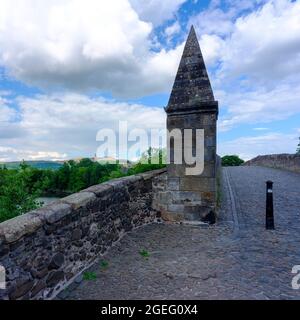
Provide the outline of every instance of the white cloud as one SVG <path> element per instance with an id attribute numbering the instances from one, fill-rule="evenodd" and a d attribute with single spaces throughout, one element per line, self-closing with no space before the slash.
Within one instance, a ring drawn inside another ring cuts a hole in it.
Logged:
<path id="1" fill-rule="evenodd" d="M 255 1 L 217 0 L 212 2 L 208 9 L 191 18 L 190 23 L 194 24 L 201 37 L 200 42 L 206 61 L 210 68 L 210 72 L 216 98 L 219 100 L 221 108 L 225 111 L 220 118 L 219 127 L 222 132 L 246 123 L 255 124 L 287 119 L 291 116 L 300 113 L 299 103 L 300 97 L 300 2 L 288 0 L 268 0 Z"/>
<path id="2" fill-rule="evenodd" d="M 5 92 L 0 93 L 0 123 L 5 122 L 3 123 L 8 122 L 12 120 L 16 117 L 17 113 L 15 109 L 13 109 L 8 106 L 9 102 L 9 101 L 5 96 Z"/>
<path id="3" fill-rule="evenodd" d="M 216 35 L 210 35 L 204 34 L 206 35 L 202 35 L 199 41 L 202 53 L 205 60 L 206 65 L 214 65 L 215 62 L 219 60 L 222 55 L 225 43 L 223 39 L 220 37 Z"/>
<path id="4" fill-rule="evenodd" d="M 205 34 L 209 35 L 212 34 L 220 36 L 226 36 L 233 32 L 235 28 L 235 22 L 238 17 L 254 9 L 257 4 L 262 4 L 267 0 L 211 0 L 208 9 L 202 11 L 194 16 L 190 18 L 190 23 L 194 25 L 198 33 L 202 35 Z"/>
<path id="5" fill-rule="evenodd" d="M 15 160 L 20 161 L 25 159 L 34 161 L 39 160 L 65 160 L 67 156 L 66 154 L 61 154 L 57 152 L 48 152 L 38 151 L 26 150 L 18 149 L 7 147 L 1 147 L 0 145 L 0 162 L 9 162 Z"/>
<path id="6" fill-rule="evenodd" d="M 246 160 L 250 160 L 258 155 L 273 154 L 288 153 L 295 153 L 298 139 L 297 134 L 270 133 L 265 135 L 259 136 L 251 136 L 241 137 L 230 141 L 226 141 L 219 144 L 219 148 L 218 153 L 221 155 L 235 154 L 239 155 L 242 159 Z"/>
<path id="7" fill-rule="evenodd" d="M 211 36 L 219 45 L 210 49 L 218 59 L 212 61 L 218 63 L 216 76 L 223 84 L 224 79 L 228 81 L 242 77 L 249 80 L 248 85 L 258 84 L 271 87 L 278 84 L 278 81 L 289 80 L 299 81 L 300 59 L 300 2 L 289 0 L 260 0 L 254 1 L 219 0 L 212 1 L 209 8 L 192 17 L 189 23 L 194 25 L 199 36 L 211 40 Z M 227 9 L 220 7 L 221 3 L 227 5 Z"/>
<path id="8" fill-rule="evenodd" d="M 37 159 L 46 159 L 69 158 L 86 156 L 93 157 L 99 144 L 96 140 L 96 135 L 99 129 L 107 128 L 112 129 L 118 129 L 119 120 L 128 122 L 129 129 L 136 128 L 145 129 L 158 128 L 164 128 L 165 124 L 165 114 L 162 108 L 146 107 L 142 105 L 128 104 L 105 100 L 101 98 L 97 98 L 93 99 L 83 95 L 67 94 L 50 96 L 46 95 L 35 96 L 34 98 L 19 97 L 16 102 L 20 110 L 20 121 L 10 124 L 11 127 L 15 127 L 23 133 L 19 135 L 0 135 L 0 158 L 8 160 Z"/>
<path id="9" fill-rule="evenodd" d="M 299 103 L 300 99 L 300 82 L 299 85 L 292 87 L 288 85 L 280 85 L 272 90 L 267 90 L 263 88 L 254 91 L 234 93 L 231 94 L 221 93 L 219 98 L 227 107 L 228 114 L 220 119 L 219 124 L 220 131 L 226 131 L 237 125 L 242 124 L 269 123 L 269 122 L 288 119 L 289 117 L 300 113 Z"/>
<path id="10" fill-rule="evenodd" d="M 224 54 L 222 58 L 222 68 L 219 75 L 224 77 L 233 76 L 245 76 L 263 85 L 272 86 L 283 80 L 296 77 L 299 82 L 300 60 L 300 1 L 293 2 L 288 0 L 273 0 L 264 5 L 261 9 L 257 10 L 246 16 L 237 19 L 231 36 L 227 39 Z"/>
<path id="11" fill-rule="evenodd" d="M 210 34 L 219 35 L 223 36 L 228 34 L 233 31 L 234 27 L 234 21 L 231 21 L 235 15 L 233 11 L 225 12 L 219 8 L 209 9 L 204 11 L 200 13 L 196 16 L 191 19 L 191 22 L 194 26 L 197 31 L 197 33 L 201 34 L 210 35 Z"/>
<path id="12" fill-rule="evenodd" d="M 175 21 L 174 23 L 169 26 L 165 29 L 165 35 L 170 41 L 173 37 L 173 36 L 179 33 L 181 29 L 180 25 L 178 21 Z"/>
<path id="13" fill-rule="evenodd" d="M 270 128 L 258 127 L 257 128 L 253 128 L 254 131 L 268 131 L 269 129 Z"/>
<path id="14" fill-rule="evenodd" d="M 135 97 L 169 90 L 172 84 L 181 52 L 176 50 L 157 52 L 151 51 L 151 33 L 153 29 L 151 23 L 143 22 L 127 0 L 112 0 L 108 1 L 88 0 L 55 0 L 51 1 L 19 0 L 2 0 L 0 4 L 0 64 L 4 65 L 14 77 L 27 83 L 44 88 L 60 89 L 64 88 L 81 92 L 95 89 L 106 92 L 112 92 L 115 96 Z M 166 12 L 166 17 L 174 13 L 182 1 L 171 1 L 164 2 L 152 1 L 137 5 L 138 9 L 153 10 L 156 14 Z M 168 66 L 174 69 L 165 68 L 165 63 L 173 58 L 173 63 L 168 62 Z M 156 67 L 152 70 L 152 60 L 156 61 Z"/>
<path id="15" fill-rule="evenodd" d="M 173 18 L 175 14 L 179 8 L 186 0 L 162 0 L 164 1 L 158 0 L 129 0 L 135 10 L 137 11 L 141 19 L 152 23 L 156 26 L 161 24 L 165 21 Z"/>
<path id="16" fill-rule="evenodd" d="M 66 159 L 67 155 L 66 153 L 60 154 L 62 153 L 54 152 L 46 152 L 40 151 L 36 152 L 30 151 L 24 151 L 24 153 L 27 157 L 26 158 L 30 160 L 40 160 L 47 159 L 58 160 L 62 160 Z"/>

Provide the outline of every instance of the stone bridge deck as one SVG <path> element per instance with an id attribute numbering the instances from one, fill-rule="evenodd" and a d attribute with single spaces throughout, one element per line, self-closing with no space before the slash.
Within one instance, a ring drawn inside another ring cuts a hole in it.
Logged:
<path id="1" fill-rule="evenodd" d="M 129 233 L 89 270 L 97 275 L 95 280 L 84 280 L 80 279 L 59 295 L 60 299 L 300 299 L 300 292 L 291 288 L 292 275 L 291 271 L 294 265 L 300 265 L 300 174 L 259 167 L 238 167 L 223 170 L 222 208 L 218 224 L 210 227 L 202 227 L 168 224 L 151 224 Z M 275 231 L 264 230 L 265 216 L 265 181 L 270 179 L 274 181 Z M 150 255 L 147 259 L 138 253 L 143 249 L 148 251 Z M 109 263 L 107 268 L 101 267 L 101 259 Z"/>

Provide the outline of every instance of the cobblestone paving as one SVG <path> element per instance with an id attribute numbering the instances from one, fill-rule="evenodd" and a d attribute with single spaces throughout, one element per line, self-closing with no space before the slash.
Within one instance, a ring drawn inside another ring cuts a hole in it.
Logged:
<path id="1" fill-rule="evenodd" d="M 300 264 L 300 174 L 258 167 L 240 167 L 223 169 L 222 207 L 218 224 L 214 226 L 202 227 L 168 224 L 151 224 L 129 233 L 89 270 L 98 276 L 95 280 L 78 280 L 78 286 L 74 283 L 65 291 L 60 294 L 60 298 L 71 299 L 300 299 L 300 291 L 292 290 L 291 283 L 293 276 L 291 272 L 293 266 Z M 276 231 L 268 231 L 264 230 L 265 218 L 265 181 L 270 179 L 274 181 L 274 202 Z M 139 253 L 143 249 L 148 251 L 150 255 L 147 259 Z M 109 263 L 107 268 L 100 267 L 103 260 Z M 235 200 L 233 205 L 229 188 Z M 232 210 L 235 204 L 236 212 Z"/>

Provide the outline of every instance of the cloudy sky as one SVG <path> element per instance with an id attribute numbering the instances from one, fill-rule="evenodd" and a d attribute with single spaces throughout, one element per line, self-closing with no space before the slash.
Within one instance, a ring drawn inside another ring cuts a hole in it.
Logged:
<path id="1" fill-rule="evenodd" d="M 195 26 L 216 98 L 220 104 L 220 114 L 218 126 L 218 154 L 238 154 L 246 160 L 259 154 L 295 152 L 300 131 L 300 1 L 283 0 L 79 0 L 0 0 L 0 161 L 54 159 L 66 159 L 94 155 L 97 149 L 96 134 L 100 128 L 116 128 L 119 120 L 127 120 L 130 128 L 159 128 L 165 126 L 165 114 L 163 108 L 167 103 L 187 35 L 191 24 Z"/>

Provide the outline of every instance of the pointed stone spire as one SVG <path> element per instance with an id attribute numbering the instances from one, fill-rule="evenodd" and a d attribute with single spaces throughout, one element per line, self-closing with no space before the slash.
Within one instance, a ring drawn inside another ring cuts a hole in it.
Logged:
<path id="1" fill-rule="evenodd" d="M 194 27 L 192 26 L 186 43 L 172 91 L 168 105 L 166 109 L 167 113 L 174 111 L 187 109 L 196 105 L 200 108 L 203 103 L 215 102 L 213 93 L 199 44 Z"/>

